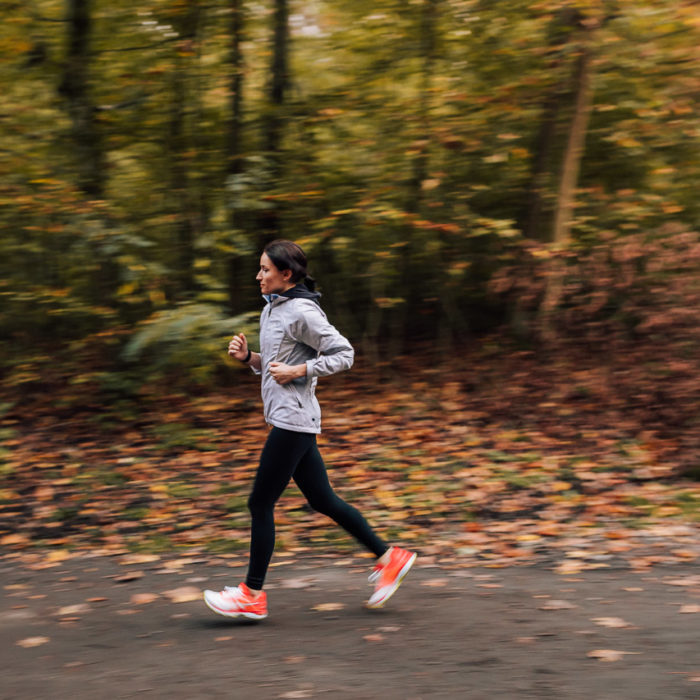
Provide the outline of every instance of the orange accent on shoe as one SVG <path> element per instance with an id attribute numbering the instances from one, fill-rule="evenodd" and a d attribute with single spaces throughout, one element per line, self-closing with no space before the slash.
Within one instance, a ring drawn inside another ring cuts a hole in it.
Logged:
<path id="1" fill-rule="evenodd" d="M 249 619 L 263 619 L 268 616 L 266 592 L 262 591 L 258 597 L 253 597 L 251 592 L 244 582 L 235 588 L 227 587 L 221 592 L 206 590 L 203 595 L 206 604 L 210 609 L 218 614 L 229 617 L 243 617 Z"/>
<path id="2" fill-rule="evenodd" d="M 371 608 L 378 608 L 383 606 L 396 591 L 418 556 L 414 553 L 397 547 L 392 547 L 390 561 L 386 565 L 376 564 L 369 578 L 370 582 L 375 583 L 375 589 L 367 604 Z"/>

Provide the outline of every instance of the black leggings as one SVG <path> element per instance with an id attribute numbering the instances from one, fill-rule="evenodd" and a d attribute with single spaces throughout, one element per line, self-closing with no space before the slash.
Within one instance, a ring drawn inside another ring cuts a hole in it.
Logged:
<path id="1" fill-rule="evenodd" d="M 313 509 L 330 517 L 378 557 L 385 553 L 388 547 L 373 531 L 359 511 L 345 502 L 335 494 L 329 482 L 324 463 L 319 452 L 314 434 L 296 432 L 274 427 L 270 432 L 260 458 L 260 462 L 248 504 L 252 517 L 250 556 L 246 585 L 257 590 L 262 589 L 268 566 L 273 553 L 275 540 L 274 507 L 292 477 Z"/>

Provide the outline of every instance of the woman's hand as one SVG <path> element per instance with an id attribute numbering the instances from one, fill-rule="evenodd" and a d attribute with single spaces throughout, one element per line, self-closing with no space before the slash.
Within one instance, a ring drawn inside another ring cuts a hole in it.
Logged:
<path id="1" fill-rule="evenodd" d="M 306 364 L 302 364 L 293 366 L 278 362 L 271 362 L 269 365 L 269 370 L 272 377 L 278 384 L 283 385 L 287 384 L 297 378 L 306 376 Z"/>
<path id="2" fill-rule="evenodd" d="M 228 348 L 228 355 L 242 362 L 248 357 L 248 345 L 247 340 L 244 334 L 242 333 L 234 336 L 230 342 Z"/>

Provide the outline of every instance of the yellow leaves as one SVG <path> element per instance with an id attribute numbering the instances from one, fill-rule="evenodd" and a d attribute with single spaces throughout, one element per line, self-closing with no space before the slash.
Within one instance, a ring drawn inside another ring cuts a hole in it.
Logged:
<path id="1" fill-rule="evenodd" d="M 625 148 L 630 148 L 641 147 L 643 144 L 639 141 L 633 138 L 629 137 L 625 137 L 616 140 L 616 144 Z"/>
<path id="2" fill-rule="evenodd" d="M 48 552 L 44 559 L 47 563 L 60 563 L 69 559 L 73 556 L 70 551 L 63 549 L 59 549 L 55 550 L 52 550 Z"/>
<path id="3" fill-rule="evenodd" d="M 334 216 L 341 216 L 353 213 L 360 211 L 359 209 L 355 208 L 349 208 L 345 209 L 342 209 L 333 211 L 332 214 Z"/>
<path id="4" fill-rule="evenodd" d="M 118 296 L 128 296 L 134 293 L 138 287 L 138 284 L 134 282 L 129 282 L 120 286 L 117 292 Z"/>
<path id="5" fill-rule="evenodd" d="M 438 178 L 430 178 L 422 181 L 421 184 L 421 189 L 424 191 L 430 191 L 436 189 L 441 184 L 441 180 Z"/>
<path id="6" fill-rule="evenodd" d="M 390 309 L 402 304 L 405 303 L 405 299 L 398 297 L 379 297 L 374 299 L 374 303 L 380 308 L 385 309 Z"/>

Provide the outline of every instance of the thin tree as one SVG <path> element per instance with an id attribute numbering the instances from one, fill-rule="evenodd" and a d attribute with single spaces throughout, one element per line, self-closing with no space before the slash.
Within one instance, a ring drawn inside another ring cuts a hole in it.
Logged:
<path id="1" fill-rule="evenodd" d="M 90 43 L 92 24 L 90 0 L 67 0 L 67 45 L 62 77 L 58 90 L 64 99 L 71 122 L 70 140 L 73 147 L 79 187 L 89 196 L 98 199 L 104 197 L 105 159 L 96 117 L 96 110 L 91 93 L 89 75 L 91 63 Z"/>
<path id="2" fill-rule="evenodd" d="M 180 15 L 175 19 L 174 24 L 180 37 L 174 56 L 174 66 L 170 74 L 170 96 L 169 119 L 167 125 L 167 154 L 169 159 L 170 189 L 173 206 L 176 211 L 176 240 L 178 280 L 179 293 L 189 294 L 194 288 L 194 277 L 195 241 L 206 217 L 190 172 L 192 153 L 196 151 L 189 115 L 196 109 L 196 96 L 192 87 L 194 82 L 190 73 L 190 63 L 196 54 L 201 15 L 199 0 L 187 0 Z"/>
<path id="3" fill-rule="evenodd" d="M 552 229 L 544 224 L 544 192 L 551 175 L 551 161 L 557 135 L 558 120 L 564 102 L 568 99 L 570 77 L 563 80 L 556 77 L 560 73 L 563 60 L 564 50 L 580 25 L 581 15 L 577 8 L 567 7 L 560 10 L 552 21 L 549 32 L 548 49 L 554 54 L 548 65 L 548 73 L 555 77 L 552 85 L 542 103 L 540 124 L 533 145 L 533 162 L 527 194 L 526 207 L 521 219 L 521 227 L 525 236 L 542 240 L 548 240 Z"/>
<path id="4" fill-rule="evenodd" d="M 270 190 L 279 182 L 283 164 L 281 152 L 284 119 L 283 110 L 289 85 L 289 9 L 287 0 L 275 0 L 272 31 L 272 56 L 267 94 L 266 115 L 264 121 L 263 146 L 268 159 L 270 174 L 267 185 Z M 280 235 L 279 213 L 276 207 L 270 207 L 261 213 L 259 222 L 262 232 L 263 242 L 268 241 Z"/>
<path id="5" fill-rule="evenodd" d="M 548 277 L 544 297 L 540 308 L 543 339 L 550 340 L 555 336 L 552 320 L 554 312 L 561 300 L 565 271 L 565 263 L 560 256 L 570 242 L 573 205 L 590 115 L 593 91 L 592 86 L 592 42 L 598 23 L 588 22 L 582 31 L 579 53 L 574 67 L 575 101 L 573 115 L 569 128 L 559 182 L 553 229 L 553 242 L 555 253 Z"/>
<path id="6" fill-rule="evenodd" d="M 229 174 L 237 174 L 243 170 L 241 149 L 243 126 L 244 58 L 242 48 L 245 21 L 243 0 L 231 0 L 231 21 L 230 28 L 231 34 L 230 57 L 229 61 L 230 69 L 230 89 L 231 99 L 226 144 L 227 170 Z"/>

